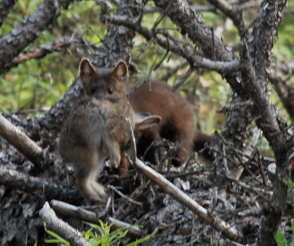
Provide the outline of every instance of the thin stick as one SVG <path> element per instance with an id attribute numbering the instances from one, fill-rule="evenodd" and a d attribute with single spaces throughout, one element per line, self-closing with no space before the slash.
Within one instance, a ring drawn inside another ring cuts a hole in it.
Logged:
<path id="1" fill-rule="evenodd" d="M 141 207 L 143 206 L 142 202 L 139 202 L 132 199 L 125 195 L 121 192 L 115 187 L 111 185 L 108 185 L 109 188 L 122 197 L 131 203 L 135 204 L 136 205 Z"/>
<path id="2" fill-rule="evenodd" d="M 93 212 L 80 207 L 74 206 L 74 205 L 63 202 L 62 201 L 52 200 L 50 203 L 53 209 L 57 212 L 61 214 L 79 218 L 82 220 L 89 221 L 87 222 L 97 223 L 100 217 Z M 120 228 L 127 229 L 130 234 L 142 236 L 144 233 L 138 226 L 129 224 L 112 217 L 107 217 L 106 220 L 110 223 L 116 228 Z"/>
<path id="3" fill-rule="evenodd" d="M 81 233 L 59 218 L 56 215 L 53 209 L 50 207 L 48 202 L 46 202 L 43 207 L 40 211 L 39 213 L 40 217 L 44 220 L 50 229 L 51 229 L 63 237 L 71 243 L 71 245 L 76 246 L 91 246 L 83 237 Z"/>
<path id="4" fill-rule="evenodd" d="M 219 231 L 223 233 L 229 239 L 240 243 L 244 243 L 246 241 L 242 234 L 235 228 L 219 218 L 219 217 L 210 215 L 207 210 L 200 205 L 186 194 L 165 178 L 150 167 L 146 166 L 143 162 L 137 159 L 135 164 L 138 169 L 146 176 L 157 184 L 165 191 L 171 195 L 179 202 L 188 207 L 191 211 L 197 215 L 207 223 L 209 224 Z"/>

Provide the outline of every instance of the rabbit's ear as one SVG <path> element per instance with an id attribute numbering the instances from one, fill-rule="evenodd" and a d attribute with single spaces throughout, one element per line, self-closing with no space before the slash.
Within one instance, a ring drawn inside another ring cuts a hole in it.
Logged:
<path id="1" fill-rule="evenodd" d="M 97 78 L 97 74 L 96 70 L 94 66 L 87 58 L 83 58 L 80 63 L 79 70 L 79 76 L 85 89 L 87 90 L 87 89 L 95 78 Z"/>
<path id="2" fill-rule="evenodd" d="M 148 114 L 144 113 L 135 113 L 135 131 L 138 131 L 146 129 L 154 126 L 160 123 L 161 119 L 161 116 L 157 115 Z"/>
<path id="3" fill-rule="evenodd" d="M 128 76 L 128 68 L 127 64 L 123 61 L 121 59 L 113 69 L 112 74 L 118 78 L 118 79 L 123 80 L 124 77 Z"/>

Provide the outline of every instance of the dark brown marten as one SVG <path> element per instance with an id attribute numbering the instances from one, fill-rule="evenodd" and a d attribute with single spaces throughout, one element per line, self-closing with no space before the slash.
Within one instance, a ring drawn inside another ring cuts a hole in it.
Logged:
<path id="1" fill-rule="evenodd" d="M 182 96 L 164 83 L 160 82 L 154 82 L 150 83 L 145 83 L 138 87 L 133 89 L 129 94 L 129 99 L 131 104 L 136 112 L 148 112 L 152 114 L 161 116 L 161 120 L 159 124 L 142 131 L 137 146 L 139 154 L 143 154 L 149 148 L 152 142 L 156 143 L 160 142 L 161 138 L 165 138 L 178 143 L 178 146 L 175 157 L 172 159 L 172 163 L 177 166 L 187 162 L 190 157 L 192 150 L 198 151 L 204 148 L 206 143 L 211 142 L 211 137 L 197 130 L 194 118 L 194 112 L 191 104 Z M 150 155 L 147 154 L 147 159 L 150 160 Z"/>

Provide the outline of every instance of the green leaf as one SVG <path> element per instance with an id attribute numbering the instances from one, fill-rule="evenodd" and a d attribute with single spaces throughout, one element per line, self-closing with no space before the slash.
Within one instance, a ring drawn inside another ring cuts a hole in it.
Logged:
<path id="1" fill-rule="evenodd" d="M 284 233 L 280 232 L 277 232 L 275 236 L 275 239 L 278 245 L 279 246 L 288 246 L 286 238 Z"/>

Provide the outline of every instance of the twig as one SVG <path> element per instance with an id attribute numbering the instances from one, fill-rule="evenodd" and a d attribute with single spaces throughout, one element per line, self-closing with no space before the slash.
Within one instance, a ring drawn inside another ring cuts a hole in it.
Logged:
<path id="1" fill-rule="evenodd" d="M 181 77 L 173 86 L 173 90 L 176 90 L 183 85 L 192 74 L 193 73 L 193 69 L 190 68 L 186 73 L 182 76 Z"/>
<path id="2" fill-rule="evenodd" d="M 275 90 L 279 96 L 285 108 L 290 116 L 292 120 L 292 123 L 294 120 L 294 103 L 292 99 L 294 94 L 294 87 L 287 83 L 287 79 L 286 79 L 282 76 L 281 72 L 276 72 L 276 74 L 273 73 L 269 74 L 269 80 L 274 87 Z"/>
<path id="3" fill-rule="evenodd" d="M 147 166 L 141 161 L 137 159 L 135 164 L 138 169 L 146 176 L 150 179 L 157 184 L 168 193 L 173 196 L 176 200 L 184 205 L 189 208 L 192 212 L 196 214 L 207 223 L 209 224 L 219 231 L 220 231 L 228 238 L 232 240 L 243 244 L 246 240 L 238 230 L 224 221 L 219 218 L 220 217 L 210 215 L 207 210 L 201 206 L 195 201 L 169 181 L 160 174 L 151 168 Z"/>
<path id="4" fill-rule="evenodd" d="M 67 215 L 79 218 L 83 220 L 88 221 L 93 223 L 97 223 L 99 219 L 102 217 L 93 212 L 80 207 L 74 206 L 74 205 L 63 202 L 62 201 L 52 200 L 50 204 L 54 210 L 58 213 L 65 215 Z M 129 233 L 136 235 L 142 235 L 145 233 L 135 225 L 131 225 L 125 222 L 116 219 L 112 217 L 106 217 L 106 220 L 112 224 L 115 228 L 120 228 L 127 229 Z"/>
<path id="5" fill-rule="evenodd" d="M 40 167 L 42 161 L 43 163 L 44 161 L 45 152 L 32 140 L 22 131 L 18 128 L 16 127 L 10 122 L 0 113 L 0 136 L 1 136 L 5 139 L 24 155 L 35 164 Z"/>
<path id="6" fill-rule="evenodd" d="M 17 57 L 13 59 L 13 65 L 18 65 L 18 64 L 26 61 L 32 59 L 39 59 L 53 52 L 62 50 L 67 48 L 75 42 L 75 37 L 64 37 L 62 38 L 54 41 L 44 45 L 42 45 L 38 48 L 24 53 L 22 53 Z"/>
<path id="7" fill-rule="evenodd" d="M 235 178 L 229 177 L 231 176 L 226 176 L 226 179 L 235 183 L 241 187 L 249 191 L 253 192 L 264 199 L 268 201 L 269 199 L 264 198 L 267 196 L 270 197 L 273 195 L 273 192 L 269 191 L 267 191 L 264 189 L 259 188 L 250 186 L 250 185 L 245 184 L 245 183 L 240 181 Z"/>
<path id="8" fill-rule="evenodd" d="M 159 80 L 166 81 L 168 80 L 175 74 L 180 70 L 186 67 L 187 65 L 188 67 L 188 63 L 187 62 L 183 62 L 185 63 L 182 63 L 173 68 L 166 72 L 166 74 L 162 76 Z"/>
<path id="9" fill-rule="evenodd" d="M 111 17 L 107 17 L 107 21 L 108 21 L 114 24 L 121 25 L 125 26 L 139 33 L 147 40 L 153 40 L 157 42 L 160 46 L 177 54 L 185 58 L 189 62 L 191 66 L 195 68 L 199 67 L 214 70 L 221 72 L 233 72 L 238 70 L 240 65 L 238 59 L 227 61 L 214 61 L 204 57 L 194 54 L 192 54 L 190 50 L 188 50 L 181 46 L 170 43 L 168 39 L 160 37 L 159 35 L 156 35 L 148 29 L 142 26 L 123 17 L 117 16 L 113 16 Z"/>
<path id="10" fill-rule="evenodd" d="M 136 204 L 134 205 L 141 206 L 142 208 L 143 204 L 142 203 L 134 200 L 125 195 L 121 192 L 115 187 L 111 185 L 108 185 L 108 187 L 116 193 L 118 194 L 125 199 L 131 203 Z"/>
<path id="11" fill-rule="evenodd" d="M 81 233 L 59 218 L 56 215 L 53 209 L 51 209 L 48 203 L 49 202 L 46 202 L 43 207 L 40 211 L 39 214 L 41 218 L 45 221 L 49 228 L 61 235 L 63 237 L 71 243 L 71 245 L 76 246 L 91 246 L 91 244 L 86 241 L 83 237 Z"/>
<path id="12" fill-rule="evenodd" d="M 236 26 L 238 29 L 241 36 L 243 36 L 245 32 L 245 26 L 242 15 L 241 10 L 241 9 L 237 7 L 232 7 L 234 6 L 227 2 L 229 1 L 221 0 L 208 0 L 208 2 L 210 2 L 212 4 L 224 14 L 230 18 Z"/>

